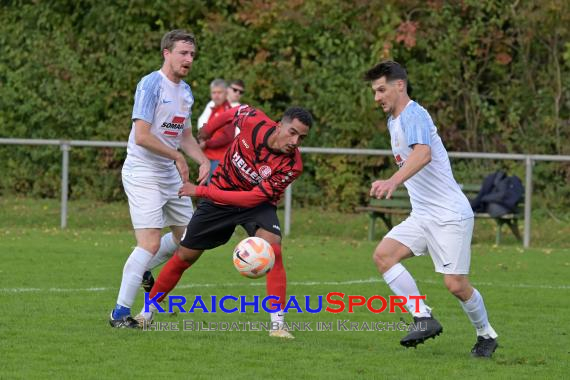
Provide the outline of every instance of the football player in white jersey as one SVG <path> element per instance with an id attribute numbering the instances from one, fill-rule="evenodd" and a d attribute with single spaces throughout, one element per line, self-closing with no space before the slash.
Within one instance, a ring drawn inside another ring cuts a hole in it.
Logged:
<path id="1" fill-rule="evenodd" d="M 187 197 L 179 198 L 178 191 L 182 184 L 189 181 L 189 172 L 185 157 L 178 149 L 179 147 L 200 166 L 198 182 L 204 184 L 209 171 L 209 163 L 192 134 L 190 119 L 194 100 L 190 86 L 182 80 L 190 71 L 196 51 L 194 35 L 183 30 L 173 30 L 164 35 L 161 42 L 161 50 L 164 60 L 161 69 L 143 77 L 137 86 L 132 116 L 132 125 L 127 148 L 127 156 L 122 171 L 123 186 L 128 197 L 130 213 L 137 244 L 124 266 L 122 280 L 115 309 L 111 312 L 110 323 L 113 328 L 138 328 L 140 324 L 131 317 L 131 308 L 145 272 L 159 265 L 172 256 L 193 213 L 191 200 Z M 161 229 L 168 226 L 172 231 L 161 238 Z"/>
<path id="2" fill-rule="evenodd" d="M 421 328 L 427 327 L 426 331 L 412 331 L 399 342 L 406 347 L 414 347 L 430 338 L 434 338 L 443 331 L 442 325 L 431 315 L 431 309 L 420 299 L 418 311 L 415 307 L 415 300 L 409 300 L 409 295 L 420 296 L 419 290 L 413 278 L 401 263 L 405 259 L 416 256 L 430 254 L 437 273 L 443 274 L 444 283 L 450 292 L 459 299 L 461 305 L 477 332 L 477 341 L 471 352 L 475 357 L 491 357 L 497 346 L 497 334 L 490 324 L 481 294 L 471 286 L 468 277 L 470 262 L 470 248 L 474 222 L 474 216 L 469 203 L 453 176 L 446 149 L 428 112 L 409 97 L 407 73 L 401 65 L 392 61 L 386 61 L 376 65 L 365 73 L 364 79 L 371 83 L 375 101 L 389 117 L 388 124 L 392 149 L 399 170 L 388 179 L 373 181 L 369 195 L 379 199 L 390 198 L 397 187 L 403 184 L 409 193 L 412 210 L 409 217 L 390 231 L 377 246 L 373 259 L 379 271 L 393 292 L 408 299 L 407 308 Z"/>

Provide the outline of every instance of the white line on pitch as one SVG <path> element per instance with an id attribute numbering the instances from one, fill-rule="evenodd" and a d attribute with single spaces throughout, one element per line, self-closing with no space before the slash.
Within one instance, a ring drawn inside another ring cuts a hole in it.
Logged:
<path id="1" fill-rule="evenodd" d="M 51 292 L 55 293 L 60 292 L 94 292 L 115 291 L 119 288 L 99 287 L 93 287 L 89 288 L 0 288 L 0 292 L 11 293 L 28 293 Z M 375 278 L 368 279 L 341 281 L 296 281 L 288 282 L 288 286 L 319 286 L 334 285 L 332 286 L 346 285 L 379 283 L 384 283 L 383 279 Z M 521 284 L 519 283 L 502 283 L 480 282 L 473 282 L 473 285 L 480 286 L 487 286 L 509 288 L 547 289 L 560 290 L 569 290 L 570 286 L 566 285 Z M 248 286 L 246 282 L 240 283 L 226 283 L 216 284 L 200 283 L 179 285 L 174 289 L 202 288 L 219 287 L 223 288 L 228 287 L 233 287 Z M 428 280 L 418 280 L 419 284 L 425 283 L 430 284 L 442 284 L 442 281 Z M 265 280 L 258 282 L 250 282 L 249 286 L 265 286 Z"/>

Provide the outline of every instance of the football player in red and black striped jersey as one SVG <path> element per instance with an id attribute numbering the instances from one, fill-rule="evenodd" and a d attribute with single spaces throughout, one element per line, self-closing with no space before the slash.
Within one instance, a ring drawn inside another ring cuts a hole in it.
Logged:
<path id="1" fill-rule="evenodd" d="M 179 192 L 179 196 L 198 196 L 204 198 L 197 208 L 186 230 L 178 251 L 163 268 L 149 296 L 153 297 L 160 292 L 164 293 L 163 298 L 172 290 L 182 275 L 201 255 L 205 250 L 214 248 L 226 243 L 231 237 L 237 224 L 243 226 L 249 236 L 261 237 L 270 243 L 275 252 L 275 265 L 266 277 L 268 294 L 279 297 L 277 304 L 283 311 L 286 294 L 286 275 L 282 260 L 280 226 L 276 211 L 276 205 L 286 189 L 302 172 L 302 162 L 298 147 L 307 135 L 313 122 L 311 114 L 303 108 L 293 107 L 287 109 L 280 122 L 275 122 L 258 109 L 244 105 L 226 111 L 200 130 L 199 139 L 206 140 L 219 128 L 238 128 L 242 131 L 237 135 L 214 174 L 209 186 L 198 186 L 191 183 L 184 184 Z M 289 331 L 280 328 L 271 331 L 270 336 L 293 338 Z M 272 321 L 282 327 L 284 320 L 284 313 L 271 313 Z M 137 315 L 139 321 L 152 319 L 152 312 Z"/>
<path id="2" fill-rule="evenodd" d="M 196 195 L 208 198 L 216 202 L 244 207 L 252 207 L 262 202 L 268 202 L 276 204 L 287 186 L 297 178 L 302 172 L 302 161 L 297 147 L 308 131 L 308 127 L 296 118 L 294 122 L 286 122 L 287 128 L 282 127 L 283 120 L 277 124 L 261 111 L 249 106 L 244 105 L 225 112 L 216 119 L 209 125 L 201 130 L 198 138 L 202 140 L 212 135 L 214 131 L 223 128 L 240 128 L 241 132 L 228 149 L 220 166 L 212 178 L 212 186 L 201 186 L 196 189 Z M 303 109 L 290 109 L 289 112 L 299 111 Z M 285 119 L 289 120 L 286 112 Z"/>

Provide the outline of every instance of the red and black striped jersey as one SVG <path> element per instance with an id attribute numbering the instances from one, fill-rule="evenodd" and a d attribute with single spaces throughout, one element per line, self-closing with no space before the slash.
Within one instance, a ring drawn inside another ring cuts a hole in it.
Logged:
<path id="1" fill-rule="evenodd" d="M 302 174 L 302 162 L 299 150 L 295 149 L 292 153 L 288 154 L 272 150 L 268 145 L 269 138 L 276 130 L 277 124 L 261 111 L 247 105 L 243 105 L 224 112 L 217 117 L 212 123 L 204 126 L 204 132 L 210 135 L 219 128 L 238 128 L 242 131 L 233 141 L 215 172 L 209 186 L 198 186 L 196 195 L 209 198 L 216 202 L 243 207 L 252 207 L 263 202 L 277 203 L 288 185 Z"/>

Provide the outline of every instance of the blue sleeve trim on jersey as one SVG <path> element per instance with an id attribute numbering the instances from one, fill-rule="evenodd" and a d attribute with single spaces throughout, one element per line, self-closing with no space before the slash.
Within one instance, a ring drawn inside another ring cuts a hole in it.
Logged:
<path id="1" fill-rule="evenodd" d="M 435 126 L 431 118 L 431 117 L 425 109 L 414 102 L 404 109 L 401 115 L 401 124 L 407 139 L 407 145 L 411 147 L 413 145 L 418 144 L 431 145 L 431 131 Z"/>
<path id="2" fill-rule="evenodd" d="M 184 82 L 183 82 L 185 86 L 185 89 L 189 94 L 191 100 L 190 101 L 190 106 L 189 113 L 186 124 L 185 125 L 185 129 L 190 128 L 192 128 L 192 124 L 191 119 L 193 106 L 195 101 L 191 88 L 191 87 L 188 83 Z"/>
<path id="3" fill-rule="evenodd" d="M 186 90 L 187 90 L 189 94 L 191 99 L 190 110 L 190 115 L 192 115 L 192 108 L 194 104 L 195 100 L 191 87 L 188 83 L 184 82 Z"/>
<path id="4" fill-rule="evenodd" d="M 132 120 L 140 119 L 149 123 L 151 125 L 154 119 L 154 114 L 159 97 L 161 76 L 159 72 L 153 72 L 142 79 L 138 84 L 136 90 L 132 116 Z"/>

